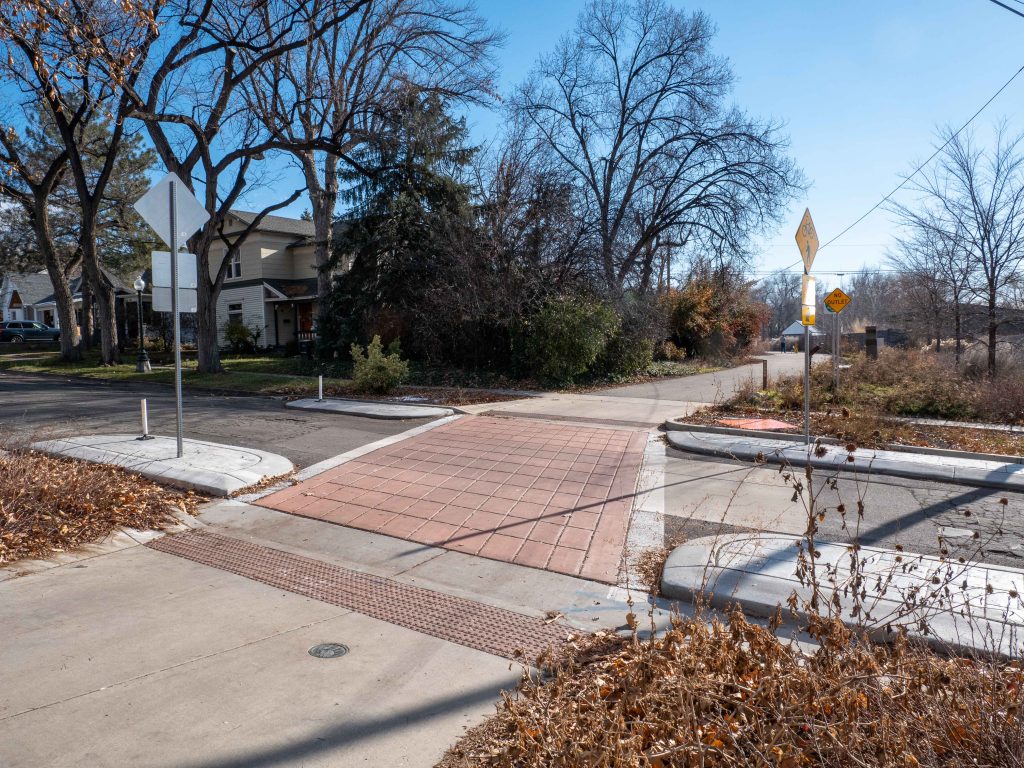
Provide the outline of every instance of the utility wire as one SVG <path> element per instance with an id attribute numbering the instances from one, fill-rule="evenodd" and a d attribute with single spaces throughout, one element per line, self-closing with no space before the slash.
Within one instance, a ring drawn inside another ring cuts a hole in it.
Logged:
<path id="1" fill-rule="evenodd" d="M 972 115 L 972 116 L 922 163 L 909 175 L 902 180 L 899 184 L 870 209 L 819 248 L 819 252 L 843 236 L 889 200 L 895 194 L 901 189 L 938 155 L 956 138 L 1024 71 L 1023 65 Z M 999 0 L 990 0 L 1023 17 L 1024 13 L 1019 12 L 1002 4 Z M 783 269 L 788 270 L 803 263 L 801 259 Z"/>
<path id="2" fill-rule="evenodd" d="M 991 0 L 989 1 L 1015 14 L 1024 18 L 1024 13 L 1012 7 L 1005 4 L 999 0 Z M 1014 0 L 1018 2 L 1020 0 Z"/>

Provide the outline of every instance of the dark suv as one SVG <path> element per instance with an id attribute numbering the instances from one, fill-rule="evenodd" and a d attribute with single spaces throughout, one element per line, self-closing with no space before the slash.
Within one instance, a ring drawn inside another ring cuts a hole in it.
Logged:
<path id="1" fill-rule="evenodd" d="M 27 341 L 58 341 L 60 336 L 60 331 L 43 323 L 31 321 L 9 321 L 0 323 L 0 342 L 8 342 L 19 343 Z"/>

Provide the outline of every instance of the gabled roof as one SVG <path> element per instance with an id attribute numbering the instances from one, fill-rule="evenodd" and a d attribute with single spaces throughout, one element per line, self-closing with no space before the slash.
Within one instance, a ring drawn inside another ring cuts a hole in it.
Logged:
<path id="1" fill-rule="evenodd" d="M 263 283 L 285 299 L 295 299 L 316 297 L 317 293 L 317 278 L 293 279 L 289 280 L 264 278 Z"/>
<path id="2" fill-rule="evenodd" d="M 49 275 L 45 272 L 38 273 L 5 273 L 5 278 L 13 287 L 20 297 L 22 304 L 28 306 L 40 303 L 53 294 L 53 290 Z"/>
<path id="3" fill-rule="evenodd" d="M 10 283 L 18 294 L 24 306 L 45 305 L 55 303 L 53 287 L 48 273 L 44 271 L 37 273 L 6 273 L 3 278 Z M 133 292 L 118 275 L 104 268 L 103 272 L 118 293 Z M 75 299 L 80 298 L 82 277 L 78 275 L 69 280 L 69 285 L 72 295 Z"/>
<path id="4" fill-rule="evenodd" d="M 784 336 L 803 336 L 805 331 L 805 326 L 798 321 L 795 321 L 783 331 L 781 335 Z M 820 331 L 814 326 L 810 326 L 811 335 L 826 335 L 821 331 Z"/>
<path id="5" fill-rule="evenodd" d="M 266 215 L 260 222 L 256 231 L 271 232 L 301 237 L 312 237 L 315 233 L 314 225 L 312 221 L 272 215 Z M 250 224 L 258 217 L 257 213 L 231 209 L 230 214 L 246 225 Z"/>

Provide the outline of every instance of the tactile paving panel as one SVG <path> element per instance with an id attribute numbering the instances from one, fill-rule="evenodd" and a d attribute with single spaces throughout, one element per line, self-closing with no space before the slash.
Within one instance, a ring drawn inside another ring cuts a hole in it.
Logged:
<path id="1" fill-rule="evenodd" d="M 161 537 L 147 544 L 149 548 L 180 557 L 350 610 L 402 627 L 508 659 L 523 659 L 530 663 L 543 651 L 564 642 L 572 630 L 563 624 L 552 623 L 489 605 L 356 571 L 333 564 L 201 530 Z"/>

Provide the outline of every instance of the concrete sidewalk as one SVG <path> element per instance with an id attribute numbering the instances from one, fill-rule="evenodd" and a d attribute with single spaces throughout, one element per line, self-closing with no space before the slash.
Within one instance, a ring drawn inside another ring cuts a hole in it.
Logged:
<path id="1" fill-rule="evenodd" d="M 805 467 L 808 462 L 816 469 L 884 475 L 1017 491 L 1024 491 L 1024 465 L 1013 462 L 971 458 L 945 454 L 930 454 L 889 450 L 857 449 L 851 453 L 843 446 L 823 444 L 809 447 L 802 443 L 789 440 L 713 432 L 674 430 L 666 434 L 670 446 L 678 450 L 698 454 Z"/>
<path id="2" fill-rule="evenodd" d="M 613 396 L 604 392 L 597 392 L 589 394 L 567 393 L 548 393 L 526 399 L 464 406 L 460 409 L 466 413 L 569 421 L 613 426 L 650 428 L 661 425 L 665 420 L 691 414 L 711 404 L 710 402 L 690 402 Z"/>
<path id="3" fill-rule="evenodd" d="M 342 414 L 388 420 L 396 420 L 440 418 L 454 415 L 453 409 L 438 406 L 365 401 L 331 398 L 320 400 L 313 398 L 307 398 L 286 402 L 286 408 Z"/>
<path id="4" fill-rule="evenodd" d="M 470 556 L 224 500 L 202 511 L 207 540 L 236 542 L 241 551 L 271 551 L 324 576 L 310 580 L 304 571 L 276 570 L 284 585 L 237 569 L 201 563 L 147 546 L 137 546 L 0 583 L 0 621 L 4 627 L 4 653 L 0 655 L 0 764 L 8 768 L 94 766 L 241 768 L 301 765 L 345 767 L 382 764 L 429 768 L 466 730 L 492 713 L 502 691 L 516 685 L 520 666 L 502 656 L 445 639 L 445 633 L 470 630 L 457 613 L 428 616 L 431 622 L 420 631 L 373 617 L 393 605 L 392 594 L 414 588 L 481 604 L 483 615 L 510 610 L 542 629 L 589 630 L 623 627 L 629 609 L 618 589 L 575 578 Z M 372 588 L 365 613 L 310 594 L 339 587 L 332 575 L 345 568 Z M 318 660 L 307 651 L 323 642 L 343 643 L 350 650 L 342 657 Z"/>
<path id="5" fill-rule="evenodd" d="M 851 626 L 868 628 L 884 640 L 894 628 L 903 627 L 912 635 L 940 647 L 1020 657 L 1022 649 L 1024 618 L 1024 570 L 957 561 L 866 546 L 857 550 L 858 574 L 853 573 L 849 546 L 816 541 L 814 563 L 820 587 L 821 612 L 826 613 L 838 605 L 837 615 Z M 737 602 L 750 615 L 768 617 L 780 606 L 785 610 L 792 595 L 797 595 L 800 614 L 813 596 L 811 586 L 797 577 L 799 537 L 764 534 L 741 534 L 695 539 L 675 549 L 669 556 L 663 573 L 662 590 L 667 597 L 690 601 L 703 594 L 712 606 L 722 608 Z M 861 597 L 856 611 L 852 593 Z"/>

